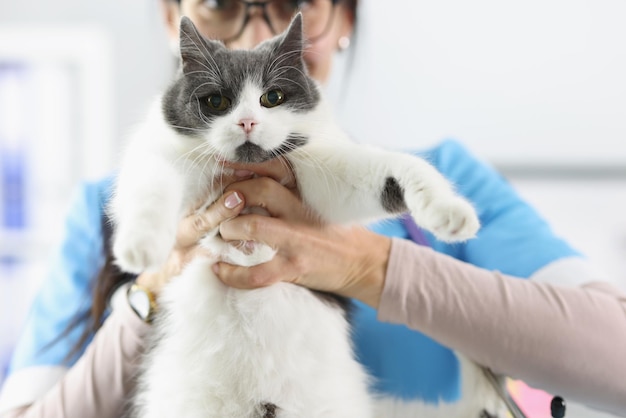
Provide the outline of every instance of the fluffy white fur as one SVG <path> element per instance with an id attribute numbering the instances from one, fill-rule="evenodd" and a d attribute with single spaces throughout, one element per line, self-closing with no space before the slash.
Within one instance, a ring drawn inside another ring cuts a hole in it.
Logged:
<path id="1" fill-rule="evenodd" d="M 358 363 L 352 359 L 348 325 L 339 310 L 331 308 L 308 291 L 295 285 L 281 284 L 252 291 L 228 289 L 211 275 L 210 260 L 200 260 L 190 265 L 183 276 L 172 282 L 161 300 L 162 307 L 169 315 L 160 323 L 164 336 L 147 358 L 146 372 L 142 377 L 142 388 L 138 400 L 141 405 L 141 417 L 230 417 L 255 418 L 262 417 L 261 404 L 270 402 L 279 406 L 278 417 L 293 418 L 316 417 L 371 417 L 371 402 L 367 392 L 367 377 Z"/>
<path id="2" fill-rule="evenodd" d="M 220 259 L 251 266 L 272 259 L 275 250 L 259 243 L 250 255 L 222 242 L 213 232 L 202 241 L 215 255 L 214 259 L 195 260 L 163 290 L 160 300 L 161 313 L 156 322 L 152 346 L 144 361 L 133 415 L 140 417 L 180 417 L 261 418 L 263 403 L 278 405 L 277 418 L 458 417 L 478 418 L 479 411 L 486 407 L 493 411 L 498 407 L 495 396 L 474 364 L 462 359 L 465 396 L 458 403 L 436 407 L 382 399 L 368 392 L 369 378 L 353 356 L 349 326 L 341 310 L 328 304 L 306 289 L 290 284 L 278 284 L 267 288 L 245 291 L 225 287 L 212 273 L 210 265 Z M 222 169 L 221 160 L 235 160 L 235 148 L 249 140 L 267 149 L 275 149 L 290 131 L 310 136 L 310 142 L 286 155 L 295 171 L 303 201 L 323 219 L 334 223 L 363 222 L 391 216 L 380 202 L 386 178 L 393 177 L 403 189 L 405 201 L 417 223 L 446 241 L 472 238 L 479 226 L 472 206 L 454 193 L 452 186 L 429 164 L 418 158 L 350 142 L 332 120 L 323 103 L 311 112 L 293 112 L 279 107 L 268 109 L 258 105 L 261 89 L 249 82 L 237 107 L 214 122 L 204 135 L 195 138 L 179 134 L 165 122 L 157 99 L 147 119 L 131 139 L 122 162 L 110 211 L 116 225 L 113 251 L 122 270 L 138 273 L 162 265 L 173 245 L 178 222 L 204 199 L 210 204 L 223 190 L 215 181 Z M 248 137 L 237 122 L 247 117 L 259 122 Z"/>

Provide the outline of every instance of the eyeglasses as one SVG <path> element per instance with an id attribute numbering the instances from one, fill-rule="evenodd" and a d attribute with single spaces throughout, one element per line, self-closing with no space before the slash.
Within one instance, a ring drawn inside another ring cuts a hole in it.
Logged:
<path id="1" fill-rule="evenodd" d="M 208 36 L 214 39 L 219 39 L 225 42 L 233 41 L 240 36 L 253 15 L 254 9 L 260 9 L 261 15 L 274 35 L 280 33 L 287 28 L 291 20 L 298 12 L 302 12 L 304 34 L 309 41 L 313 41 L 325 35 L 330 28 L 335 7 L 340 0 L 277 0 L 257 1 L 235 0 L 199 0 L 194 2 L 196 18 L 201 20 L 201 25 L 209 31 Z"/>

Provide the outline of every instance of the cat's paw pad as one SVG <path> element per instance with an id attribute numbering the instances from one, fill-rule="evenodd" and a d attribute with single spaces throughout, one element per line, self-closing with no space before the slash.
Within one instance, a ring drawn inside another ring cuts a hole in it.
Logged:
<path id="1" fill-rule="evenodd" d="M 421 218 L 423 223 L 422 226 L 429 230 L 439 239 L 447 242 L 464 241 L 474 237 L 479 229 L 480 223 L 476 213 L 472 205 L 465 200 L 459 197 L 456 197 L 439 202 L 433 202 L 428 206 L 427 210 L 420 214 L 419 218 Z"/>
<path id="2" fill-rule="evenodd" d="M 113 253 L 115 257 L 115 264 L 119 266 L 123 271 L 138 274 L 148 269 L 157 267 L 163 264 L 166 260 L 173 245 L 173 239 L 170 234 L 164 233 L 141 231 L 122 230 L 116 235 L 113 247 Z"/>

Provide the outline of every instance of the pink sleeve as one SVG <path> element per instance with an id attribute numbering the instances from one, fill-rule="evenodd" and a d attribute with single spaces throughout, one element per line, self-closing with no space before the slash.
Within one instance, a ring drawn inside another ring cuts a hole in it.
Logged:
<path id="1" fill-rule="evenodd" d="M 499 373 L 523 380 L 530 385 L 609 412 L 622 413 L 626 410 L 626 360 L 626 295 L 606 283 L 591 283 L 578 287 L 563 287 L 510 277 L 502 274 L 481 269 L 405 240 L 393 239 L 386 279 L 378 314 L 380 320 L 404 324 L 464 354 L 475 361 Z"/>
<path id="2" fill-rule="evenodd" d="M 120 303 L 105 322 L 81 358 L 45 396 L 30 405 L 7 413 L 3 418 L 43 418 L 47 417 L 68 418 L 72 417 L 81 418 L 97 417 L 102 418 L 112 418 L 121 416 L 127 398 L 133 387 L 133 376 L 137 368 L 138 358 L 144 347 L 143 337 L 149 327 L 135 315 L 127 303 Z"/>

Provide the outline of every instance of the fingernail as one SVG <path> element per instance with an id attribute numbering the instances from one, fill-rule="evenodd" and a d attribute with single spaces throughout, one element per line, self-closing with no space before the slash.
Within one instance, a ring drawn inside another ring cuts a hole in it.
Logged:
<path id="1" fill-rule="evenodd" d="M 234 175 L 239 178 L 249 177 L 250 176 L 254 174 L 252 171 L 241 169 L 239 169 L 234 171 Z"/>
<path id="2" fill-rule="evenodd" d="M 227 209 L 232 209 L 239 205 L 242 201 L 240 197 L 237 192 L 234 192 L 225 198 L 225 205 Z"/>

